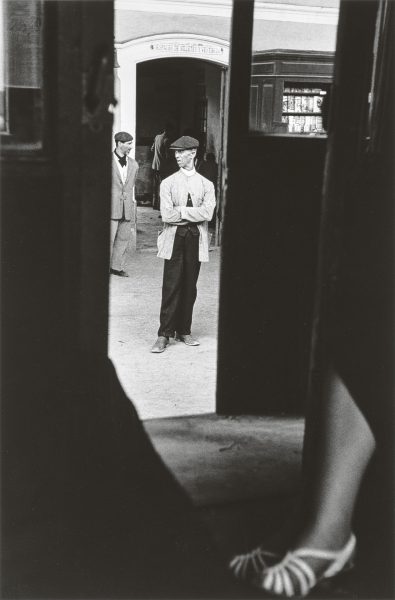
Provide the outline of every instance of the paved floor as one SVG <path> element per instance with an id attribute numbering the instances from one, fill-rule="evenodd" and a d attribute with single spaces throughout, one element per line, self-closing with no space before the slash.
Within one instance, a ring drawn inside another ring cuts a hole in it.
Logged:
<path id="1" fill-rule="evenodd" d="M 186 490 L 196 506 L 221 505 L 230 502 L 243 502 L 248 500 L 293 494 L 298 487 L 303 439 L 303 422 L 302 418 L 284 417 L 267 417 L 246 415 L 234 417 L 224 417 L 213 414 L 179 418 L 156 419 L 145 421 L 144 425 L 158 451 L 167 465 Z"/>
<path id="2" fill-rule="evenodd" d="M 150 349 L 156 338 L 159 321 L 163 265 L 163 260 L 156 257 L 155 247 L 157 232 L 162 225 L 157 212 L 148 207 L 138 207 L 137 247 L 137 251 L 129 250 L 126 269 L 130 278 L 110 277 L 109 354 L 115 365 L 120 380 L 127 394 L 133 400 L 141 419 L 208 413 L 215 412 L 218 294 L 220 250 L 214 247 L 210 252 L 210 262 L 202 265 L 198 283 L 198 295 L 194 311 L 193 332 L 202 344 L 197 347 L 187 347 L 183 343 L 172 341 L 163 354 L 151 354 Z"/>

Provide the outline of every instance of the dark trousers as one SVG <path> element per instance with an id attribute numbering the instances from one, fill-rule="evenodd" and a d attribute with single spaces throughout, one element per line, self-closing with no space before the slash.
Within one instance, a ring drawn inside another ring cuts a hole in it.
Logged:
<path id="1" fill-rule="evenodd" d="M 153 170 L 153 200 L 152 205 L 154 209 L 159 210 L 160 210 L 160 186 L 162 179 L 162 177 L 159 170 Z"/>
<path id="2" fill-rule="evenodd" d="M 197 294 L 197 282 L 200 269 L 199 254 L 199 232 L 197 228 L 185 226 L 177 228 L 172 255 L 170 259 L 164 261 L 164 266 L 161 309 L 158 336 L 174 337 L 175 332 L 182 335 L 191 334 L 191 328 L 193 308 Z"/>

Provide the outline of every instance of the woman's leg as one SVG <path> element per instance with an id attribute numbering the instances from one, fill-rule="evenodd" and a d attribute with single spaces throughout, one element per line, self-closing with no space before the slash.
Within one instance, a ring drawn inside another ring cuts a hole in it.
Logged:
<path id="1" fill-rule="evenodd" d="M 337 374 L 331 370 L 324 383 L 321 419 L 318 424 L 319 430 L 315 436 L 314 461 L 306 478 L 302 502 L 304 517 L 304 526 L 294 545 L 326 549 L 339 549 L 346 543 L 350 535 L 353 512 L 363 476 L 375 448 L 375 441 L 369 426 L 345 385 Z"/>
<path id="2" fill-rule="evenodd" d="M 309 438 L 307 474 L 304 481 L 300 511 L 289 531 L 296 531 L 297 535 L 287 536 L 288 540 L 287 544 L 279 543 L 264 545 L 267 550 L 276 550 L 282 547 L 281 556 L 287 551 L 295 551 L 304 548 L 337 552 L 345 547 L 351 536 L 352 519 L 356 500 L 366 468 L 375 449 L 375 440 L 368 424 L 339 376 L 333 371 L 328 373 L 324 384 L 322 398 L 318 399 L 317 419 L 313 423 L 309 422 Z M 250 580 L 255 584 L 277 594 L 272 586 L 276 575 L 272 576 L 273 569 L 266 568 L 280 561 L 264 554 L 260 559 L 253 553 L 235 558 L 230 565 L 236 575 Z M 309 556 L 302 559 L 313 572 L 316 579 L 321 578 L 331 562 L 326 558 Z M 299 595 L 302 591 L 300 580 L 290 567 L 286 568 L 286 574 L 279 577 L 290 581 L 293 588 L 291 595 Z"/>

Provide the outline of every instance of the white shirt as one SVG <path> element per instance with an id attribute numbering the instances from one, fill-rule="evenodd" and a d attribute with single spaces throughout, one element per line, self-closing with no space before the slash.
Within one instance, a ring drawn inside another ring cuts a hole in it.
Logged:
<path id="1" fill-rule="evenodd" d="M 126 180 L 128 164 L 128 157 L 126 157 L 126 165 L 124 166 L 121 165 L 116 154 L 114 152 L 114 160 L 115 160 L 121 176 L 122 183 L 124 184 Z"/>
<path id="2" fill-rule="evenodd" d="M 188 177 L 190 177 L 197 173 L 196 172 L 195 168 L 194 168 L 190 170 L 184 169 L 185 168 L 180 168 L 180 171 L 186 175 Z"/>

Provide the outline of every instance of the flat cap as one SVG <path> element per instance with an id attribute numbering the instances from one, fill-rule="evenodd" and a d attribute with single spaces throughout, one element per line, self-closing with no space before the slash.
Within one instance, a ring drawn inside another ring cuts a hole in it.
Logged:
<path id="1" fill-rule="evenodd" d="M 115 134 L 114 138 L 115 142 L 119 142 L 117 141 L 124 142 L 128 142 L 133 140 L 133 136 L 130 133 L 121 131 Z"/>
<path id="2" fill-rule="evenodd" d="M 179 150 L 194 149 L 199 147 L 199 141 L 196 139 L 192 137 L 188 136 L 183 136 L 173 142 L 170 146 L 170 149 L 177 150 Z"/>

